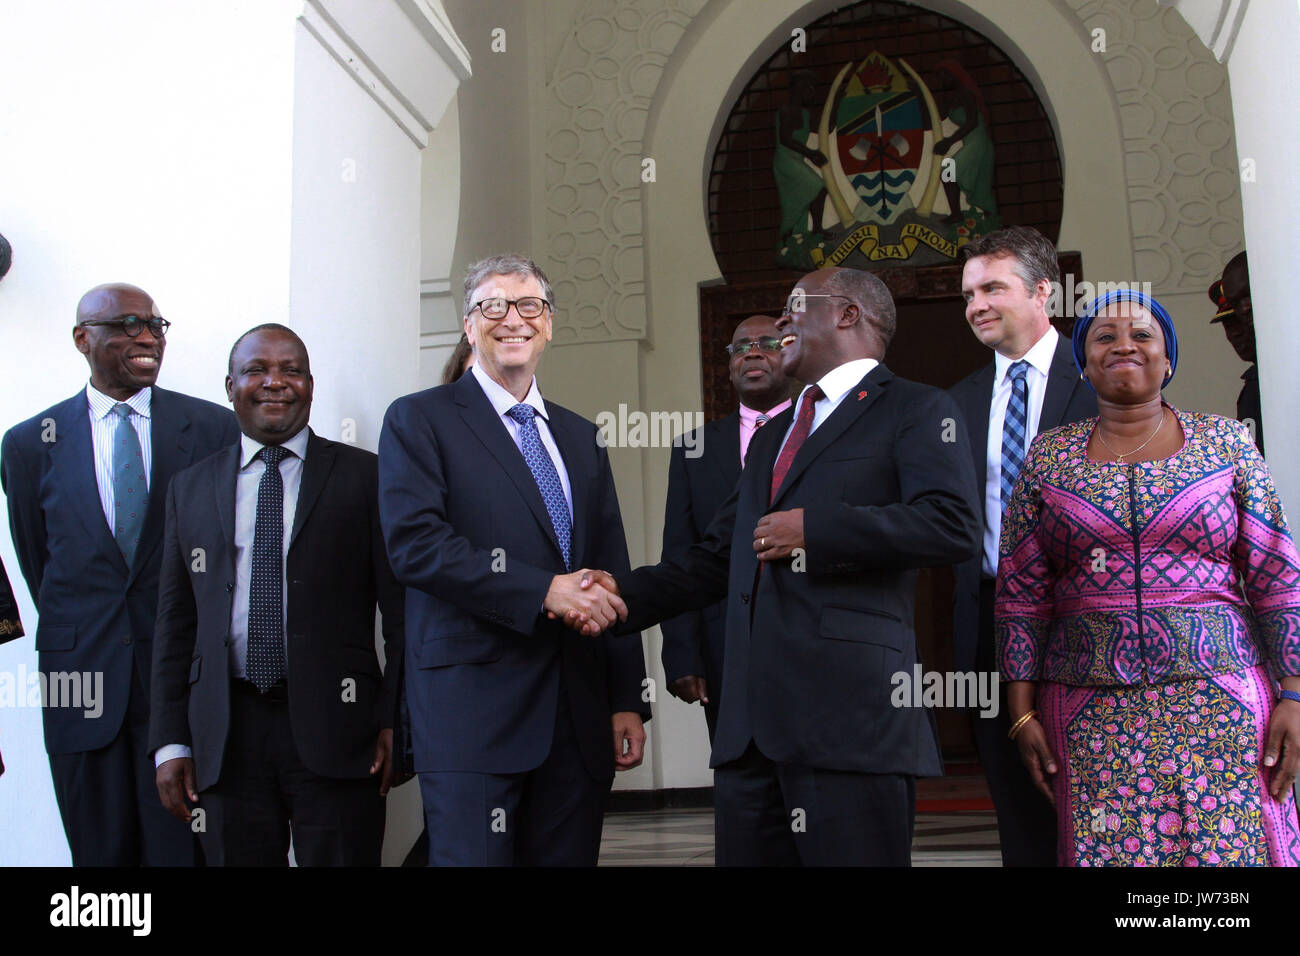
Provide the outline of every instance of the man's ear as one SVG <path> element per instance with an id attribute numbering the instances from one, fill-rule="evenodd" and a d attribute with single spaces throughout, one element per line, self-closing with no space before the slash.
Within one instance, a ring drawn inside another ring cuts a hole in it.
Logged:
<path id="1" fill-rule="evenodd" d="M 225 378 L 225 387 L 227 398 L 227 400 L 233 404 L 234 399 L 233 392 L 233 378 L 228 374 Z"/>
<path id="2" fill-rule="evenodd" d="M 79 352 L 88 355 L 90 348 L 87 336 L 89 330 L 84 326 L 76 324 L 72 331 L 75 346 Z"/>

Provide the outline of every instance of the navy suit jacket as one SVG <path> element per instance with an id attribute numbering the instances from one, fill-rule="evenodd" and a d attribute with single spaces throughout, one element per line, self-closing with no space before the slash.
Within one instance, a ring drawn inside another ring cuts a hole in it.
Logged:
<path id="1" fill-rule="evenodd" d="M 1059 337 L 1050 368 L 1039 424 L 1038 433 L 1098 414 L 1096 395 L 1082 380 L 1074 363 L 1069 336 L 1062 333 Z M 984 491 L 987 474 L 987 446 L 990 408 L 994 385 L 995 363 L 991 362 L 951 388 L 949 393 L 957 403 L 966 427 L 978 489 L 978 508 L 982 536 L 985 517 Z M 983 556 L 982 543 L 980 553 L 955 566 L 954 619 L 955 670 L 971 672 L 976 668 L 980 614 L 979 599 Z"/>
<path id="2" fill-rule="evenodd" d="M 741 473 L 739 430 L 740 418 L 738 411 L 723 418 L 706 424 L 694 434 L 691 444 L 677 439 L 671 453 L 662 552 L 663 556 L 680 554 L 702 539 L 709 524 L 733 491 Z M 661 657 L 668 683 L 689 675 L 704 676 L 711 700 L 720 699 L 725 643 L 725 600 L 662 622 L 663 643 Z M 687 443 L 702 452 L 698 457 L 688 458 L 686 454 Z"/>
<path id="3" fill-rule="evenodd" d="M 898 378 L 880 364 L 857 384 L 799 450 L 775 499 L 769 504 L 771 474 L 794 408 L 780 414 L 753 437 L 740 482 L 701 540 L 683 556 L 638 569 L 619 581 L 631 615 L 625 627 L 638 628 L 727 596 L 723 695 L 710 764 L 716 768 L 742 756 L 751 741 L 771 760 L 833 770 L 924 775 L 942 773 L 933 715 L 925 708 L 892 706 L 893 674 L 911 671 L 919 658 L 913 626 L 917 569 L 964 560 L 977 550 L 981 535 L 970 454 L 961 430 L 947 442 L 944 421 L 958 416 L 954 402 L 940 390 Z M 768 563 L 759 575 L 752 533 L 763 514 L 804 508 L 805 559 L 801 569 L 791 559 Z"/>
<path id="4" fill-rule="evenodd" d="M 11 530 L 22 573 L 35 600 L 39 617 L 35 640 L 41 672 L 103 672 L 103 712 L 89 718 L 80 707 L 44 708 L 46 750 L 53 755 L 103 748 L 117 736 L 128 705 L 133 664 L 147 696 L 149 686 L 167 486 L 176 473 L 237 439 L 239 432 L 233 413 L 223 406 L 153 386 L 151 400 L 151 476 L 148 508 L 133 566 L 128 568 L 102 511 L 96 480 L 88 403 L 84 390 L 7 431 L 0 446 L 0 479 L 7 497 Z"/>
<path id="5" fill-rule="evenodd" d="M 406 660 L 404 687 L 409 712 L 415 771 L 518 773 L 538 768 L 550 752 L 561 685 L 567 698 L 586 770 L 596 781 L 613 777 L 612 713 L 632 710 L 649 719 L 649 708 L 642 699 L 645 671 L 640 635 L 584 637 L 547 618 L 542 605 L 554 575 L 566 573 L 562 554 L 537 484 L 513 440 L 473 374 L 452 383 L 400 398 L 387 411 L 379 444 L 380 512 L 391 567 L 406 591 Z M 618 575 L 628 569 L 626 544 L 609 460 L 593 423 L 547 400 L 548 424 L 566 466 L 573 498 L 572 568 L 597 567 Z"/>
<path id="6" fill-rule="evenodd" d="M 373 453 L 311 435 L 309 439 L 284 571 L 287 583 L 286 650 L 288 705 L 295 745 L 304 764 L 316 774 L 338 778 L 366 778 L 379 730 L 394 727 L 403 632 L 402 594 L 387 564 L 378 515 L 377 460 Z M 150 751 L 167 744 L 186 744 L 193 748 L 197 787 L 202 790 L 218 782 L 229 732 L 230 712 L 229 640 L 235 577 L 235 499 L 241 444 L 235 444 L 176 476 L 169 491 L 154 656 Z M 381 676 L 374 634 L 376 604 L 381 610 L 387 667 Z M 195 565 L 194 549 L 203 548 L 204 564 Z"/>

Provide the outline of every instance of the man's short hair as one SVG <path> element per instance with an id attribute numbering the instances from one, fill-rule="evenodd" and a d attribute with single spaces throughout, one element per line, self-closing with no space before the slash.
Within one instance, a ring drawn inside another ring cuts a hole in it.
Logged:
<path id="1" fill-rule="evenodd" d="M 475 290 L 488 278 L 495 275 L 506 275 L 535 278 L 540 286 L 545 300 L 553 311 L 555 306 L 552 288 L 544 272 L 532 259 L 522 255 L 512 253 L 484 258 L 468 266 L 464 282 L 463 315 L 468 316 L 473 305 L 471 298 Z"/>
<path id="2" fill-rule="evenodd" d="M 291 329 L 281 324 L 275 323 L 265 323 L 249 329 L 236 339 L 231 348 L 228 359 L 228 373 L 233 379 L 233 357 L 239 346 L 245 339 L 255 334 L 265 331 L 275 331 L 285 333 L 295 339 L 302 348 L 304 353 L 307 354 L 307 348 L 301 338 Z"/>
<path id="3" fill-rule="evenodd" d="M 1013 257 L 1016 261 L 1016 270 L 1023 282 L 1028 295 L 1033 295 L 1039 280 L 1045 280 L 1056 286 L 1060 281 L 1060 268 L 1056 250 L 1052 243 L 1036 229 L 1023 226 L 1010 226 L 978 238 L 962 247 L 961 252 L 963 263 L 977 257 Z"/>
<path id="4" fill-rule="evenodd" d="M 886 285 L 875 275 L 866 271 L 850 268 L 842 268 L 830 274 L 823 287 L 826 293 L 844 296 L 854 301 L 863 311 L 865 320 L 879 341 L 881 354 L 887 350 L 896 331 L 897 315 L 894 300 Z"/>

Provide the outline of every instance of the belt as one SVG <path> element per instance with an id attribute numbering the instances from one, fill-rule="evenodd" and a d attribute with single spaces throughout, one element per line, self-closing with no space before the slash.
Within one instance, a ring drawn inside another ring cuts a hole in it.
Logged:
<path id="1" fill-rule="evenodd" d="M 288 698 L 287 689 L 287 683 L 283 680 L 279 681 L 264 692 L 260 691 L 252 682 L 242 678 L 237 678 L 232 681 L 232 688 L 242 694 L 277 703 L 287 703 Z"/>

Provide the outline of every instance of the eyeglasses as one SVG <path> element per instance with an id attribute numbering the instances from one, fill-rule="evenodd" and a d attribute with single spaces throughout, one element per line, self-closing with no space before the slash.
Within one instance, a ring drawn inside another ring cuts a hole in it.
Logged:
<path id="1" fill-rule="evenodd" d="M 145 317 L 127 314 L 111 319 L 101 319 L 89 320 L 79 323 L 84 327 L 94 326 L 115 327 L 117 331 L 131 338 L 137 337 L 146 325 L 154 338 L 164 338 L 169 328 L 172 323 L 160 317 Z"/>
<path id="2" fill-rule="evenodd" d="M 844 299 L 851 302 L 853 301 L 850 297 L 834 294 L 821 294 L 799 293 L 790 297 L 787 301 L 781 313 L 783 317 L 790 315 L 794 312 L 800 312 L 804 311 L 803 304 L 803 300 L 809 298 L 828 297 Z"/>
<path id="3" fill-rule="evenodd" d="M 732 357 L 740 356 L 759 349 L 770 352 L 780 352 L 782 347 L 780 339 L 774 338 L 764 338 L 757 340 L 751 340 L 725 346 L 728 355 Z"/>
<path id="4" fill-rule="evenodd" d="M 545 309 L 552 307 L 545 299 L 529 296 L 515 300 L 511 300 L 499 297 L 487 298 L 477 303 L 468 310 L 467 315 L 478 309 L 485 318 L 495 320 L 504 319 L 509 310 L 510 306 L 514 305 L 519 316 L 526 319 L 536 318 L 542 315 Z"/>

